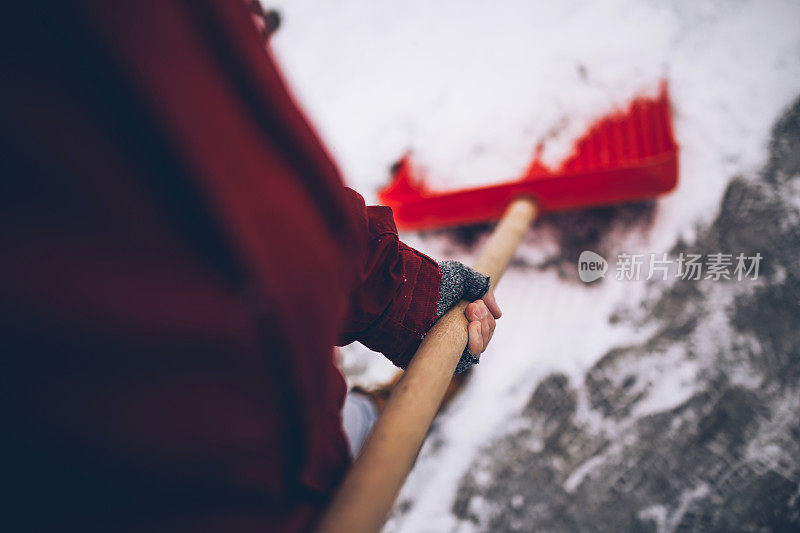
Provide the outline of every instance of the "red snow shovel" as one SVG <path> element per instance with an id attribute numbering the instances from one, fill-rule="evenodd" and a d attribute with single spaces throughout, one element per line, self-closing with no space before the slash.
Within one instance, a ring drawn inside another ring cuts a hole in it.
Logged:
<path id="1" fill-rule="evenodd" d="M 395 168 L 392 182 L 379 193 L 380 202 L 393 208 L 396 224 L 403 229 L 421 229 L 466 224 L 499 219 L 513 199 L 521 196 L 533 198 L 542 211 L 558 211 L 646 199 L 671 190 L 677 184 L 677 146 L 672 135 L 670 107 L 666 84 L 662 84 L 657 98 L 636 98 L 625 111 L 612 113 L 593 124 L 585 135 L 576 141 L 571 155 L 552 171 L 540 162 L 538 149 L 536 156 L 523 175 L 517 180 L 489 186 L 441 193 L 431 192 L 422 180 L 415 175 L 408 156 L 404 157 Z"/>
<path id="2" fill-rule="evenodd" d="M 666 84 L 662 84 L 657 98 L 636 98 L 625 111 L 613 113 L 597 121 L 575 145 L 573 153 L 554 171 L 541 164 L 538 154 L 521 179 L 486 187 L 439 193 L 429 191 L 413 174 L 409 159 L 405 157 L 395 169 L 393 182 L 379 194 L 382 202 L 392 207 L 398 227 L 418 229 L 440 227 L 500 219 L 473 268 L 489 277 L 495 287 L 530 225 L 540 212 L 573 209 L 647 199 L 673 189 L 677 182 L 677 146 L 674 140 Z M 380 530 L 414 461 L 441 402 L 468 339 L 464 310 L 468 302 L 463 301 L 445 315 L 430 329 L 394 391 L 351 468 L 343 480 L 320 523 L 319 530 L 326 532 L 376 532 Z"/>

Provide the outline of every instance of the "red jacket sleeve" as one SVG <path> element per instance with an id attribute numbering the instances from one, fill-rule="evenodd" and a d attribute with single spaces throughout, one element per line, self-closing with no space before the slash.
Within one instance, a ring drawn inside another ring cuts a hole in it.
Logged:
<path id="1" fill-rule="evenodd" d="M 343 345 L 357 340 L 372 350 L 384 353 L 395 365 L 405 368 L 428 330 L 434 322 L 441 278 L 441 274 L 435 261 L 400 241 L 391 208 L 382 206 L 366 206 L 362 197 L 354 191 L 347 189 L 354 214 L 358 222 L 359 240 L 363 243 L 356 283 L 350 295 L 349 306 L 340 340 Z"/>

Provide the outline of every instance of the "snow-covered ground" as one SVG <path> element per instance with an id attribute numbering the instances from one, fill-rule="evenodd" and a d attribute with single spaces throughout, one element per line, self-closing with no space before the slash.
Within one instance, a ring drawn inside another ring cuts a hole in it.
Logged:
<path id="1" fill-rule="evenodd" d="M 545 142 L 545 162 L 558 163 L 591 121 L 639 94 L 653 93 L 661 77 L 668 79 L 674 108 L 676 138 L 681 147 L 679 187 L 631 223 L 612 217 L 597 241 L 612 257 L 621 251 L 668 252 L 682 242 L 692 243 L 719 213 L 721 198 L 733 175 L 754 176 L 767 161 L 771 127 L 800 92 L 800 5 L 797 1 L 719 0 L 684 2 L 570 0 L 562 2 L 431 0 L 381 1 L 373 0 L 288 0 L 267 3 L 281 12 L 284 21 L 272 44 L 294 91 L 338 163 L 348 183 L 371 200 L 388 179 L 388 167 L 408 149 L 427 171 L 431 185 L 441 190 L 516 178 L 529 162 L 537 142 Z M 656 325 L 630 317 L 639 304 L 668 285 L 615 281 L 613 274 L 589 287 L 578 282 L 575 270 L 544 266 L 563 253 L 564 223 L 589 224 L 593 219 L 547 220 L 533 228 L 520 253 L 523 260 L 509 272 L 496 293 L 504 312 L 491 346 L 465 391 L 438 421 L 400 498 L 400 506 L 386 529 L 403 532 L 468 530 L 486 525 L 479 518 L 494 512 L 475 498 L 470 503 L 475 520 L 453 511 L 463 479 L 498 436 L 516 434 L 528 399 L 547 376 L 559 372 L 579 387 L 599 359 L 616 346 L 638 344 L 651 336 Z M 673 367 L 633 410 L 638 418 L 674 408 L 692 395 L 697 366 L 677 355 Z M 479 232 L 476 247 L 448 232 L 403 235 L 403 239 L 437 259 L 455 258 L 468 263 L 485 235 Z M 390 376 L 394 370 L 380 357 L 359 346 L 344 348 L 342 358 L 351 379 L 367 384 Z M 575 469 L 564 484 L 569 493 L 577 487 L 596 461 Z M 713 345 L 720 331 L 709 318 L 707 335 L 691 341 Z M 656 505 L 648 516 L 666 530 L 670 523 Z M 647 367 L 651 373 L 674 360 L 669 355 Z M 510 508 L 523 504 L 511 497 Z"/>

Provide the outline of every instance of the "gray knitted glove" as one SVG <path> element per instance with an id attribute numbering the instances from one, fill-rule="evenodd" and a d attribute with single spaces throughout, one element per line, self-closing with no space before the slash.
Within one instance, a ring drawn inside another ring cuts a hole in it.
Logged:
<path id="1" fill-rule="evenodd" d="M 442 276 L 439 295 L 437 303 L 437 320 L 462 299 L 473 301 L 482 297 L 489 289 L 490 281 L 488 277 L 481 274 L 459 262 L 450 260 L 438 263 Z M 479 363 L 479 359 L 475 356 L 465 347 L 464 351 L 455 370 L 454 375 L 458 374 L 474 365 Z"/>

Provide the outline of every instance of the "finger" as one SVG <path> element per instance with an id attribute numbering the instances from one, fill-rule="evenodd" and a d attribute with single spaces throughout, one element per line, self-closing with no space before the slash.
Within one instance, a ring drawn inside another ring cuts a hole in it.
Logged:
<path id="1" fill-rule="evenodd" d="M 490 287 L 486 294 L 482 297 L 488 309 L 495 318 L 499 318 L 503 315 L 496 301 L 492 287 Z"/>
<path id="2" fill-rule="evenodd" d="M 478 321 L 482 319 L 482 312 L 483 306 L 479 303 L 480 301 L 469 303 L 465 310 L 465 316 L 469 322 Z"/>
<path id="3" fill-rule="evenodd" d="M 484 328 L 483 330 L 485 343 L 487 347 L 493 335 L 496 325 L 495 318 L 487 311 L 487 315 L 483 322 L 484 324 Z"/>
<path id="4" fill-rule="evenodd" d="M 491 333 L 492 327 L 492 323 L 490 323 L 490 317 L 493 322 L 493 318 L 487 311 L 485 317 L 481 321 L 481 328 L 484 345 L 484 351 L 489 342 L 489 337 Z"/>
<path id="5" fill-rule="evenodd" d="M 469 350 L 472 354 L 477 356 L 483 352 L 484 344 L 481 332 L 481 321 L 472 321 L 468 327 L 468 346 Z"/>

